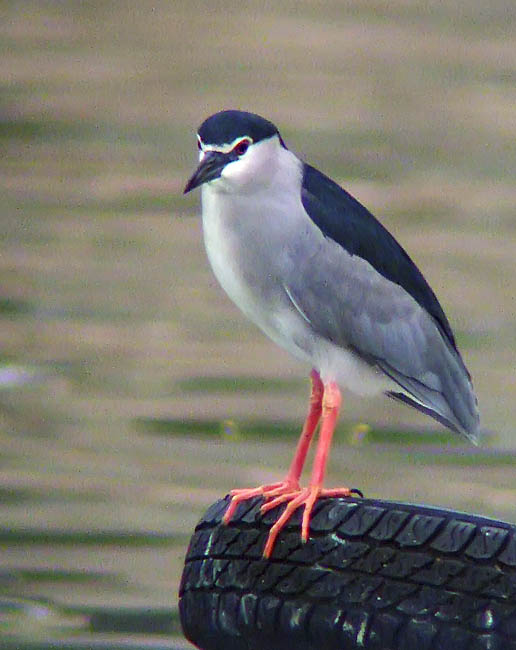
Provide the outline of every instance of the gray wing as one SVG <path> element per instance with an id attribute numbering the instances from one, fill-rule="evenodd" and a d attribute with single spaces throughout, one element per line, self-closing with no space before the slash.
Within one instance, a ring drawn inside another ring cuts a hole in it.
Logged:
<path id="1" fill-rule="evenodd" d="M 342 347 L 351 349 L 372 366 L 380 369 L 398 385 L 401 390 L 388 392 L 389 396 L 409 404 L 430 415 L 445 425 L 475 441 L 479 425 L 478 410 L 469 375 L 458 352 L 442 334 L 432 317 L 405 289 L 378 273 L 371 264 L 357 255 L 352 255 L 337 243 L 321 234 L 316 237 L 308 237 L 298 243 L 298 249 L 292 251 L 291 268 L 285 287 L 296 308 L 302 312 L 316 334 Z"/>

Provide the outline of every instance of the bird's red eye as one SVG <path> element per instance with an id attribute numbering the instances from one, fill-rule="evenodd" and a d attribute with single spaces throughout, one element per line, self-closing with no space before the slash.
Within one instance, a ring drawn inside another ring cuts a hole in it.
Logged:
<path id="1" fill-rule="evenodd" d="M 245 154 L 249 147 L 250 143 L 249 141 L 245 139 L 246 140 L 242 140 L 233 148 L 233 152 L 240 156 L 244 154 Z"/>

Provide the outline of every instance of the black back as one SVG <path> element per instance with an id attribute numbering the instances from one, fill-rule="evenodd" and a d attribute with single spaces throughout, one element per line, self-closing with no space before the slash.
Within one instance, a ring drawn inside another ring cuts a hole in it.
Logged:
<path id="1" fill-rule="evenodd" d="M 277 127 L 272 123 L 258 115 L 247 112 L 235 110 L 226 110 L 217 113 L 207 118 L 199 128 L 198 133 L 203 143 L 207 144 L 220 145 L 227 144 L 232 142 L 239 137 L 249 136 L 255 143 L 279 133 Z"/>
<path id="2" fill-rule="evenodd" d="M 421 273 L 406 252 L 374 216 L 352 196 L 324 174 L 309 165 L 305 164 L 302 188 L 302 203 L 309 216 L 325 235 L 335 241 L 353 255 L 357 255 L 366 260 L 384 277 L 400 286 L 406 291 L 433 317 L 442 333 L 456 351 L 457 350 L 454 336 L 448 321 L 434 293 Z"/>

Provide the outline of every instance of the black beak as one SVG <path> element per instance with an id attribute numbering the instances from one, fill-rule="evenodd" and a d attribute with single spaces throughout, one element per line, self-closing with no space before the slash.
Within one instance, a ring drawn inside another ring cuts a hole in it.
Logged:
<path id="1" fill-rule="evenodd" d="M 220 177 L 222 171 L 228 162 L 230 162 L 228 155 L 220 152 L 212 151 L 208 151 L 196 170 L 187 183 L 184 189 L 184 194 L 205 183 Z"/>

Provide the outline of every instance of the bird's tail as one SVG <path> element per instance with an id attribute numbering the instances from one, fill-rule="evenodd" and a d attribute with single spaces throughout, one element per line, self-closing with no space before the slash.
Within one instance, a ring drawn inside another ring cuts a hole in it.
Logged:
<path id="1" fill-rule="evenodd" d="M 445 426 L 469 439 L 475 445 L 479 445 L 479 429 L 480 425 L 477 399 L 475 395 L 470 377 L 458 352 L 447 349 L 435 369 L 435 374 L 439 377 L 441 389 L 437 390 L 428 386 L 420 378 L 408 377 L 391 367 L 385 367 L 382 363 L 382 369 L 400 387 L 400 391 L 395 390 L 386 392 L 388 396 L 409 405 L 430 416 Z"/>
<path id="2" fill-rule="evenodd" d="M 467 430 L 457 422 L 455 418 L 451 419 L 443 415 L 437 411 L 429 407 L 424 405 L 402 392 L 389 391 L 385 394 L 392 398 L 415 408 L 421 412 L 433 418 L 440 423 L 451 430 L 464 436 L 477 447 L 480 442 L 478 430 L 478 425 L 476 430 Z"/>

